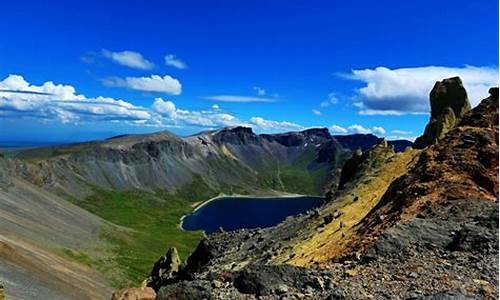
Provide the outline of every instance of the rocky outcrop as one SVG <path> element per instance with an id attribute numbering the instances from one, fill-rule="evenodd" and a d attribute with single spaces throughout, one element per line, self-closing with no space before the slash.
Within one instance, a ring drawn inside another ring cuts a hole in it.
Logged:
<path id="1" fill-rule="evenodd" d="M 165 255 L 158 260 L 155 264 L 153 268 L 150 277 L 143 282 L 143 286 L 150 287 L 154 289 L 154 290 L 158 290 L 160 286 L 165 285 L 172 281 L 177 275 L 181 266 L 181 261 L 178 252 L 176 248 L 173 247 L 168 249 Z"/>
<path id="2" fill-rule="evenodd" d="M 416 148 L 421 149 L 427 146 L 434 144 L 459 122 L 463 115 L 471 109 L 467 94 L 467 93 L 459 77 L 452 77 L 436 83 L 430 94 L 430 101 L 431 113 L 430 120 L 426 127 L 423 135 L 416 139 L 413 146 Z"/>
<path id="3" fill-rule="evenodd" d="M 364 159 L 363 152 L 359 149 L 355 151 L 354 151 L 351 157 L 345 162 L 341 172 L 341 176 L 340 177 L 338 186 L 338 190 L 342 190 L 347 183 L 353 179 L 355 175 L 359 172 L 361 165 Z"/>
<path id="4" fill-rule="evenodd" d="M 344 189 L 346 184 L 356 184 L 356 179 L 362 174 L 369 172 L 369 169 L 377 168 L 384 164 L 387 159 L 388 158 L 395 155 L 394 147 L 383 138 L 378 144 L 364 153 L 359 150 L 354 152 L 351 158 L 347 160 L 342 169 L 339 183 L 338 190 Z"/>
<path id="5" fill-rule="evenodd" d="M 426 207 L 430 205 L 437 205 L 458 199 L 482 199 L 492 201 L 498 201 L 499 188 L 498 183 L 499 146 L 498 135 L 498 98 L 497 89 L 490 89 L 491 95 L 485 99 L 475 108 L 464 116 L 460 122 L 437 144 L 427 148 L 422 152 L 416 164 L 403 176 L 393 182 L 378 205 L 363 222 L 361 231 L 365 230 L 373 233 L 379 226 L 389 226 L 401 219 L 416 215 Z M 381 224 L 378 220 L 383 214 L 386 221 Z"/>
<path id="6" fill-rule="evenodd" d="M 215 132 L 213 136 L 213 141 L 219 144 L 229 143 L 230 144 L 251 144 L 260 142 L 258 136 L 254 133 L 250 127 L 236 126 L 238 127 L 232 127 L 224 128 Z"/>

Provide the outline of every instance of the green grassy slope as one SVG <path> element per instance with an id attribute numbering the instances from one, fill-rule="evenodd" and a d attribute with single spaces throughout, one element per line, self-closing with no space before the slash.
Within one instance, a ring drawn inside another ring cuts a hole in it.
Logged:
<path id="1" fill-rule="evenodd" d="M 174 194 L 163 191 L 152 193 L 141 191 L 135 191 L 121 192 L 96 189 L 93 195 L 82 201 L 76 201 L 78 205 L 112 223 L 132 230 L 122 230 L 112 227 L 104 229 L 101 233 L 103 238 L 115 246 L 112 255 L 104 259 L 93 260 L 84 254 L 73 254 L 73 258 L 92 266 L 111 277 L 115 287 L 121 287 L 129 285 L 138 285 L 148 276 L 154 262 L 162 255 L 167 248 L 173 246 L 177 248 L 182 258 L 186 258 L 198 243 L 202 233 L 183 231 L 178 227 L 180 218 L 191 211 L 193 202 L 202 201 L 215 196 L 214 192 L 200 180 L 196 180 L 191 184 L 187 185 Z M 108 264 L 105 260 L 111 260 L 119 265 L 125 273 L 120 275 L 112 274 L 107 269 Z"/>

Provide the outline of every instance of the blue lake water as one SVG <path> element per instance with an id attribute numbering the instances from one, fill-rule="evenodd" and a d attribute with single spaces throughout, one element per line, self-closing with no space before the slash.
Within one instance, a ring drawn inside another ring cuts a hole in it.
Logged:
<path id="1" fill-rule="evenodd" d="M 207 233 L 211 233 L 216 231 L 221 227 L 226 231 L 230 231 L 245 228 L 269 227 L 279 223 L 289 216 L 302 213 L 321 204 L 323 198 L 319 197 L 303 196 L 298 197 L 270 197 L 266 198 L 236 197 L 224 197 L 218 198 L 204 205 L 183 219 L 182 226 L 184 230 L 203 230 Z"/>

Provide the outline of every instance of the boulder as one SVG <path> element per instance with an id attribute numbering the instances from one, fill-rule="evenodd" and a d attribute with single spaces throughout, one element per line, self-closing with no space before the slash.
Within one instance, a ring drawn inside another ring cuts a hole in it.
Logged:
<path id="1" fill-rule="evenodd" d="M 164 286 L 159 290 L 157 296 L 156 300 L 184 300 L 207 299 L 215 299 L 212 296 L 213 290 L 210 281 L 202 280 L 196 281 L 182 281 L 177 283 Z"/>
<path id="2" fill-rule="evenodd" d="M 436 83 L 431 91 L 430 96 L 431 115 L 430 120 L 426 127 L 423 135 L 416 139 L 413 148 L 421 149 L 434 144 L 440 139 L 461 120 L 462 116 L 471 109 L 466 90 L 465 89 L 460 78 L 458 77 L 452 77 Z"/>

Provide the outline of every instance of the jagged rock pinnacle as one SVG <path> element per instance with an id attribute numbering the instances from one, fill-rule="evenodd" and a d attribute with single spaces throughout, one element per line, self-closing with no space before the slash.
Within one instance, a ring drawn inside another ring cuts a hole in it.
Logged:
<path id="1" fill-rule="evenodd" d="M 161 285 L 166 284 L 169 280 L 173 278 L 179 270 L 182 264 L 177 250 L 175 247 L 172 247 L 167 250 L 166 254 L 157 261 L 154 266 L 150 276 L 143 284 L 143 286 L 151 287 L 156 291 Z"/>
<path id="2" fill-rule="evenodd" d="M 463 115 L 471 109 L 466 90 L 465 89 L 460 78 L 458 77 L 452 77 L 436 83 L 430 94 L 431 117 L 429 122 L 426 127 L 423 135 L 416 139 L 413 147 L 421 149 L 436 143 L 441 138 L 452 128 L 459 122 Z"/>

